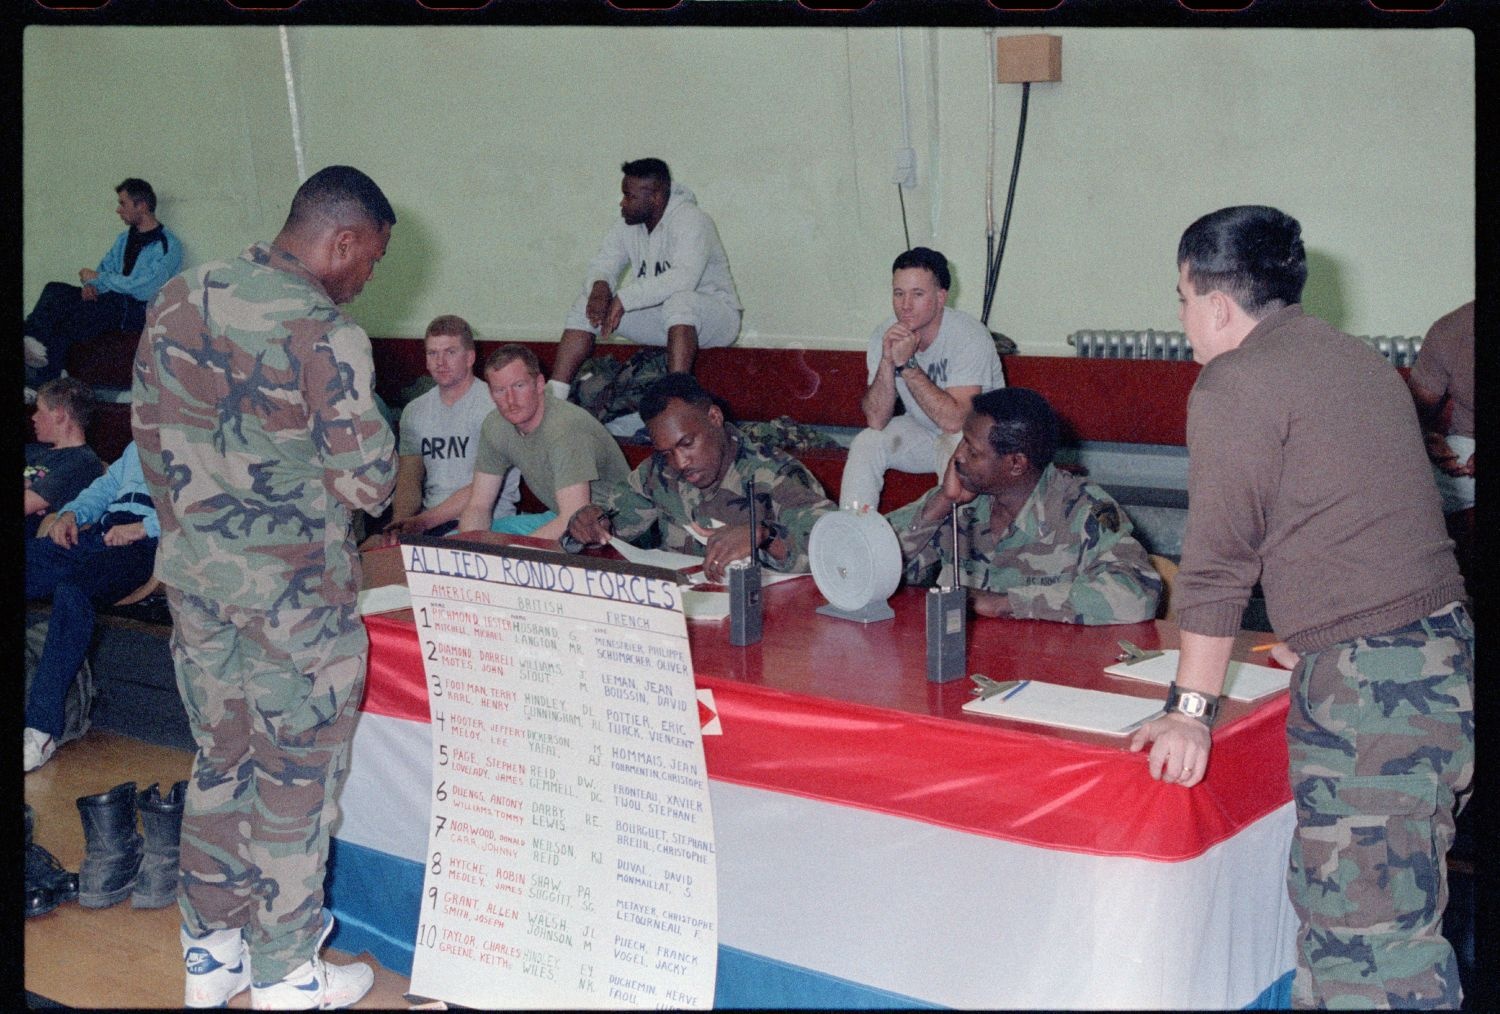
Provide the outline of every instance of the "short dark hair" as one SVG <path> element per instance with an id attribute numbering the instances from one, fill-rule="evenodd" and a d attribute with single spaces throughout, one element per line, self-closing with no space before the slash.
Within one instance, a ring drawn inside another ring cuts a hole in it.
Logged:
<path id="1" fill-rule="evenodd" d="M 665 189 L 671 190 L 671 178 L 670 171 L 666 163 L 660 159 L 649 157 L 622 163 L 621 171 L 624 176 L 652 180 Z"/>
<path id="2" fill-rule="evenodd" d="M 451 314 L 444 314 L 433 319 L 426 328 L 423 338 L 435 335 L 447 335 L 459 338 L 462 347 L 467 351 L 473 351 L 475 347 L 474 335 L 471 327 L 465 319 L 459 316 Z"/>
<path id="3" fill-rule="evenodd" d="M 676 399 L 706 410 L 714 405 L 714 398 L 700 383 L 693 374 L 681 372 L 667 374 L 650 384 L 643 393 L 640 401 L 639 412 L 643 422 L 648 423 L 665 410 L 669 401 Z"/>
<path id="4" fill-rule="evenodd" d="M 940 252 L 929 248 L 918 246 L 905 251 L 896 257 L 892 266 L 892 273 L 906 268 L 925 268 L 933 274 L 940 288 L 946 290 L 950 288 L 951 278 L 947 260 Z"/>
<path id="5" fill-rule="evenodd" d="M 310 224 L 314 218 L 322 218 L 340 227 L 394 225 L 397 217 L 389 202 L 377 184 L 363 172 L 350 166 L 334 165 L 320 170 L 308 178 L 298 189 L 293 199 L 286 226 L 295 229 Z"/>
<path id="6" fill-rule="evenodd" d="M 972 401 L 972 410 L 991 419 L 994 424 L 989 433 L 989 442 L 998 455 L 1022 452 L 1034 468 L 1041 470 L 1053 461 L 1060 439 L 1060 423 L 1056 414 L 1044 396 L 1034 390 L 1016 387 L 1005 387 L 978 395 Z"/>
<path id="7" fill-rule="evenodd" d="M 1247 314 L 1257 319 L 1282 306 L 1299 302 L 1307 274 L 1306 254 L 1298 220 L 1273 207 L 1252 205 L 1227 207 L 1198 218 L 1181 236 L 1176 262 L 1187 269 L 1187 279 L 1199 294 L 1217 290 L 1229 295 Z"/>
<path id="8" fill-rule="evenodd" d="M 157 199 L 153 189 L 147 181 L 137 178 L 127 178 L 115 188 L 116 194 L 123 193 L 133 201 L 146 203 L 148 210 L 154 214 L 157 203 Z"/>
<path id="9" fill-rule="evenodd" d="M 51 408 L 62 408 L 71 419 L 82 429 L 86 429 L 93 418 L 96 401 L 93 389 L 81 380 L 70 376 L 55 378 L 41 385 L 37 392 L 37 401 Z"/>
<path id="10" fill-rule="evenodd" d="M 517 360 L 522 361 L 529 375 L 534 378 L 541 374 L 540 361 L 533 351 L 525 346 L 515 343 L 506 343 L 498 347 L 487 357 L 483 369 L 485 375 L 493 371 L 497 371 Z"/>

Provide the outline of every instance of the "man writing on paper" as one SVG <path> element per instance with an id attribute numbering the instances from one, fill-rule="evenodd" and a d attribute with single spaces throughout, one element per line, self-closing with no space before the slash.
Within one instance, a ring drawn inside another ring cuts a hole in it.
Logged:
<path id="1" fill-rule="evenodd" d="M 916 473 L 931 472 L 941 480 L 975 395 L 1004 385 L 1001 363 L 990 331 L 972 316 L 945 306 L 951 277 L 945 256 L 934 250 L 919 246 L 899 254 L 892 266 L 892 315 L 870 335 L 867 351 L 868 387 L 861 404 L 868 427 L 855 435 L 842 476 L 840 506 L 878 505 L 887 468 Z M 895 415 L 898 399 L 905 411 Z"/>
<path id="2" fill-rule="evenodd" d="M 691 372 L 698 349 L 731 345 L 739 333 L 741 311 L 725 253 L 712 219 L 698 207 L 693 191 L 672 180 L 667 163 L 652 157 L 623 163 L 621 221 L 609 231 L 591 264 L 585 287 L 567 317 L 552 371 L 553 391 L 563 400 L 581 362 L 592 353 L 596 337 L 615 333 L 640 345 L 666 346 L 669 371 Z M 624 271 L 627 279 L 616 288 Z"/>
<path id="3" fill-rule="evenodd" d="M 942 484 L 914 503 L 888 516 L 901 542 L 907 583 L 928 586 L 939 583 L 941 570 L 952 566 L 952 506 L 967 506 L 960 513 L 961 584 L 971 589 L 969 600 L 976 614 L 1088 624 L 1136 623 L 1154 618 L 1162 584 L 1121 507 L 1101 489 L 1052 465 L 1059 438 L 1059 420 L 1043 396 L 1026 388 L 1002 388 L 975 397 L 964 424 L 961 441 L 946 469 Z"/>
<path id="4" fill-rule="evenodd" d="M 1211 726 L 1243 608 L 1258 578 L 1275 633 L 1301 656 L 1293 676 L 1287 728 L 1291 785 L 1298 815 L 1287 886 L 1301 923 L 1293 1002 L 1298 1006 L 1459 1007 L 1461 995 L 1455 955 L 1440 931 L 1446 897 L 1445 855 L 1454 835 L 1454 808 L 1466 798 L 1473 776 L 1473 629 L 1410 395 L 1396 370 L 1373 349 L 1303 312 L 1299 302 L 1308 267 L 1299 222 L 1272 207 L 1242 206 L 1213 211 L 1188 227 L 1178 248 L 1180 319 L 1202 369 L 1188 403 L 1189 515 L 1176 591 L 1182 653 L 1163 717 L 1147 724 L 1131 741 L 1133 750 L 1150 743 L 1150 775 L 1190 787 L 1203 779 L 1212 755 Z"/>
<path id="5" fill-rule="evenodd" d="M 630 470 L 617 442 L 597 419 L 578 405 L 552 397 L 535 354 L 523 345 L 505 344 L 494 351 L 485 363 L 484 374 L 493 408 L 482 425 L 468 504 L 459 520 L 458 531 L 489 530 L 549 539 L 559 538 L 566 529 L 566 519 L 589 501 L 591 485 L 622 480 Z M 531 492 L 549 509 L 541 514 L 517 514 L 490 522 L 491 508 L 508 470 L 518 470 Z"/>
<path id="6" fill-rule="evenodd" d="M 436 385 L 406 406 L 401 415 L 399 429 L 399 463 L 390 524 L 364 544 L 394 545 L 403 534 L 445 535 L 454 530 L 468 500 L 483 422 L 495 409 L 486 386 L 478 383 L 473 371 L 476 352 L 474 336 L 469 324 L 461 317 L 445 313 L 429 323 L 424 338 L 426 366 Z M 521 474 L 513 468 L 506 473 L 498 499 L 491 503 L 495 519 L 515 515 Z"/>
<path id="7" fill-rule="evenodd" d="M 351 166 L 329 166 L 309 177 L 297 190 L 285 223 L 272 243 L 256 243 L 234 260 L 212 262 L 171 279 L 150 309 L 134 367 L 131 420 L 162 533 L 157 568 L 173 616 L 172 658 L 197 749 L 182 818 L 180 904 L 186 1007 L 221 1006 L 249 986 L 252 1008 L 338 1008 L 355 1003 L 374 983 L 366 964 L 329 965 L 318 955 L 334 924 L 323 895 L 329 844 L 366 673 L 368 638 L 356 604 L 362 568 L 351 530 L 352 511 L 381 512 L 393 493 L 397 443 L 374 398 L 372 352 L 367 334 L 338 308 L 357 297 L 385 252 L 397 216 L 375 181 Z"/>
<path id="8" fill-rule="evenodd" d="M 592 503 L 570 517 L 566 547 L 605 544 L 613 534 L 633 543 L 644 539 L 654 528 L 660 531 L 662 549 L 704 557 L 704 575 L 711 581 L 724 581 L 726 564 L 749 557 L 754 547 L 768 566 L 780 572 L 807 571 L 807 540 L 818 517 L 836 508 L 807 469 L 785 451 L 752 443 L 728 421 L 708 393 L 691 374 L 672 373 L 654 383 L 643 395 L 641 409 L 655 452 L 622 482 L 596 486 Z M 755 481 L 757 532 L 750 532 L 748 484 Z"/>

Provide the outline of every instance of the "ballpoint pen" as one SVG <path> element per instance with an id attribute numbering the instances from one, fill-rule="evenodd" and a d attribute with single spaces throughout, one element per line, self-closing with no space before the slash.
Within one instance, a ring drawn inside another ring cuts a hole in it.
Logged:
<path id="1" fill-rule="evenodd" d="M 1018 682 L 1017 685 L 1002 695 L 1001 701 L 1006 701 L 1013 697 L 1030 684 L 1031 680 L 1027 679 Z"/>

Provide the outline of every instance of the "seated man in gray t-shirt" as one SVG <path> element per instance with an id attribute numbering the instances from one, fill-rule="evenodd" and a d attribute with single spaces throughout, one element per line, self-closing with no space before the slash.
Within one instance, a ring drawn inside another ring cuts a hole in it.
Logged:
<path id="1" fill-rule="evenodd" d="M 428 325 L 424 338 L 427 371 L 437 385 L 409 403 L 401 414 L 399 429 L 399 463 L 391 520 L 383 532 L 369 541 L 392 546 L 401 535 L 418 534 L 443 535 L 453 531 L 468 500 L 482 423 L 494 408 L 485 385 L 477 382 L 473 369 L 477 350 L 472 330 L 464 319 L 455 315 L 440 315 Z M 513 469 L 506 475 L 501 495 L 490 500 L 496 519 L 514 514 L 519 496 L 520 473 Z"/>
<path id="2" fill-rule="evenodd" d="M 957 443 L 974 396 L 1004 386 L 1002 366 L 991 334 L 980 321 L 946 304 L 951 275 L 946 259 L 940 252 L 918 246 L 899 254 L 892 266 L 892 314 L 871 333 L 867 349 L 867 390 L 860 404 L 868 426 L 853 438 L 841 481 L 840 507 L 878 506 L 887 468 L 916 473 L 933 472 L 940 483 Z M 895 414 L 899 402 L 905 414 Z"/>
<path id="3" fill-rule="evenodd" d="M 624 480 L 630 470 L 617 442 L 597 419 L 580 406 L 553 397 L 534 352 L 518 344 L 501 345 L 486 361 L 484 375 L 495 410 L 483 422 L 469 499 L 458 523 L 458 531 L 491 530 L 548 539 L 559 539 L 573 513 L 589 502 L 591 482 Z M 507 468 L 516 467 L 530 490 L 549 510 L 544 513 L 503 518 L 490 524 L 489 511 Z"/>

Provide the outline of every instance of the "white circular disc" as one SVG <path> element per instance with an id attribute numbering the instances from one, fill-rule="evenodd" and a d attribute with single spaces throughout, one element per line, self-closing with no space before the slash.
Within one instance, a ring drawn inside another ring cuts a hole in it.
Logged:
<path id="1" fill-rule="evenodd" d="M 885 517 L 876 511 L 841 510 L 826 514 L 815 523 L 809 538 L 810 567 L 817 589 L 834 606 L 845 611 L 856 611 L 873 602 L 887 600 L 899 584 L 902 567 L 901 550 L 894 531 Z"/>

